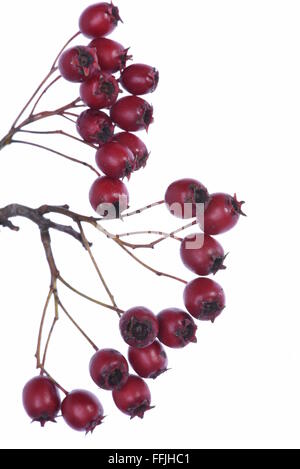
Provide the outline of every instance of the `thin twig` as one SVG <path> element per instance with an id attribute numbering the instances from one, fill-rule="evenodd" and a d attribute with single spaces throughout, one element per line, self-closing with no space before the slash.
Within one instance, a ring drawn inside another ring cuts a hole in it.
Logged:
<path id="1" fill-rule="evenodd" d="M 144 235 L 157 235 L 166 237 L 170 237 L 173 239 L 180 241 L 182 241 L 182 238 L 174 236 L 170 236 L 170 233 L 160 231 L 156 231 L 150 230 L 148 231 L 140 231 L 132 232 L 117 234 L 116 236 L 117 238 L 121 238 L 133 236 Z"/>
<path id="2" fill-rule="evenodd" d="M 101 282 L 103 285 L 114 307 L 117 308 L 117 304 L 116 303 L 113 295 L 110 290 L 96 261 L 94 257 L 86 237 L 81 223 L 79 221 L 78 225 L 81 235 L 84 244 L 88 252 L 92 262 L 99 277 Z"/>
<path id="3" fill-rule="evenodd" d="M 65 44 L 61 50 L 60 50 L 53 63 L 51 69 L 53 70 L 56 66 L 56 64 L 59 58 L 62 53 L 74 39 L 80 35 L 82 33 L 79 31 L 73 35 Z"/>
<path id="4" fill-rule="evenodd" d="M 55 384 L 57 388 L 61 390 L 65 395 L 67 395 L 69 394 L 68 391 L 64 390 L 66 389 L 64 388 L 50 375 L 46 369 L 41 367 L 41 372 L 45 374 L 46 374 L 47 377 Z"/>
<path id="5" fill-rule="evenodd" d="M 43 91 L 38 98 L 33 107 L 29 115 L 30 116 L 32 116 L 37 107 L 39 103 L 43 97 L 47 92 L 56 82 L 62 78 L 60 74 L 58 77 L 57 77 L 52 81 L 50 83 Z"/>
<path id="6" fill-rule="evenodd" d="M 42 149 L 50 152 L 64 158 L 68 160 L 82 165 L 88 168 L 98 175 L 99 178 L 100 174 L 92 165 L 72 157 L 70 157 L 62 153 L 45 146 L 31 142 L 13 139 L 11 142 L 12 143 L 24 144 L 27 145 Z"/>
<path id="7" fill-rule="evenodd" d="M 35 356 L 37 361 L 37 369 L 40 368 L 41 364 L 41 344 L 43 331 L 43 327 L 45 322 L 45 319 L 49 304 L 51 298 L 53 294 L 53 288 L 51 287 L 48 294 L 45 305 L 43 311 L 40 323 L 38 336 L 37 347 Z"/>
<path id="8" fill-rule="evenodd" d="M 147 206 L 129 213 L 124 214 L 119 218 L 122 219 L 139 214 L 140 214 L 145 211 L 161 205 L 165 203 L 165 201 L 163 200 L 161 201 L 159 201 Z M 105 219 L 101 220 L 104 221 L 105 221 Z"/>
<path id="9" fill-rule="evenodd" d="M 95 344 L 82 329 L 72 317 L 68 312 L 59 299 L 59 305 L 62 310 L 72 323 L 79 331 L 85 338 L 90 344 L 94 349 L 96 351 L 100 350 L 99 349 Z"/>
<path id="10" fill-rule="evenodd" d="M 41 368 L 44 368 L 45 366 L 47 355 L 48 350 L 51 338 L 56 324 L 58 320 L 59 319 L 55 316 L 52 323 L 48 336 L 45 346 L 43 357 L 42 361 Z"/>
<path id="11" fill-rule="evenodd" d="M 83 140 L 77 137 L 62 130 L 44 131 L 24 130 L 21 129 L 17 131 L 19 132 L 28 134 L 43 135 L 60 135 L 65 136 L 93 148 L 93 149 L 97 149 L 97 146 L 91 143 L 86 142 Z"/>
<path id="12" fill-rule="evenodd" d="M 61 282 L 63 284 L 69 289 L 78 295 L 93 303 L 103 307 L 107 309 L 113 310 L 113 311 L 117 312 L 120 317 L 124 312 L 124 311 L 120 309 L 110 305 L 104 303 L 94 299 L 83 293 L 73 287 L 60 276 L 58 278 Z"/>

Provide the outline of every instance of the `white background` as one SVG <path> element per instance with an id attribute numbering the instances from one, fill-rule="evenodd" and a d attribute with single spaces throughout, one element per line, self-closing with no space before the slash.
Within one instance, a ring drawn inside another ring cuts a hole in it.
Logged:
<path id="1" fill-rule="evenodd" d="M 248 215 L 235 230 L 219 239 L 230 254 L 227 261 L 228 270 L 216 276 L 227 292 L 227 309 L 215 325 L 199 323 L 199 342 L 181 351 L 169 351 L 171 371 L 150 385 L 155 409 L 142 420 L 131 421 L 114 407 L 110 393 L 98 391 L 89 378 L 88 364 L 92 351 L 62 315 L 49 354 L 48 369 L 67 389 L 86 388 L 96 393 L 103 403 L 107 417 L 105 424 L 91 436 L 86 437 L 69 429 L 60 418 L 57 425 L 49 425 L 43 430 L 31 423 L 22 409 L 21 396 L 23 384 L 35 374 L 34 356 L 39 319 L 49 283 L 49 276 L 37 229 L 25 220 L 17 220 L 22 230 L 18 233 L 0 229 L 1 319 L 0 336 L 1 358 L 1 447 L 10 448 L 299 448 L 299 353 L 299 154 L 300 62 L 299 1 L 256 0 L 158 1 L 122 0 L 118 2 L 124 22 L 111 36 L 131 47 L 136 61 L 155 65 L 161 72 L 159 91 L 149 98 L 155 107 L 155 123 L 146 139 L 153 154 L 146 170 L 134 175 L 129 185 L 132 209 L 161 199 L 168 184 L 181 177 L 197 177 L 213 191 L 237 192 L 247 203 L 245 209 Z M 46 72 L 60 46 L 77 30 L 77 17 L 90 2 L 81 0 L 44 2 L 11 0 L 0 2 L 1 74 L 0 130 L 4 134 L 27 97 Z M 94 176 L 86 169 L 37 150 L 20 146 L 12 146 L 1 152 L 0 190 L 1 206 L 14 202 L 30 205 L 69 203 L 74 210 L 92 215 L 87 195 Z M 183 307 L 181 285 L 145 271 L 98 233 L 87 230 L 89 239 L 94 242 L 95 254 L 120 306 L 125 309 L 141 303 L 156 312 L 168 306 Z M 54 232 L 53 247 L 61 273 L 76 286 L 99 299 L 107 300 L 86 254 L 74 241 Z M 117 316 L 74 297 L 61 289 L 60 294 L 69 309 L 100 347 L 114 346 L 126 354 L 126 347 L 119 337 Z M 194 276 L 181 265 L 175 240 L 164 242 L 155 252 L 137 253 L 153 265 L 191 280 Z M 170 229 L 181 225 L 162 206 L 126 224 L 110 223 L 115 232 L 136 228 Z M 77 97 L 77 86 L 61 82 L 44 102 L 44 110 Z M 90 162 L 94 159 L 93 152 L 58 136 L 52 139 L 54 147 Z M 54 129 L 62 128 L 64 121 L 56 120 L 51 124 Z M 49 143 L 50 137 L 42 137 L 41 141 Z M 46 121 L 41 127 L 50 128 Z"/>

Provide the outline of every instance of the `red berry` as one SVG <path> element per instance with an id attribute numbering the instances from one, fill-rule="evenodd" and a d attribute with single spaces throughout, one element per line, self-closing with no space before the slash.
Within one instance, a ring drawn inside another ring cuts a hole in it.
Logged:
<path id="1" fill-rule="evenodd" d="M 85 9 L 81 15 L 79 21 L 79 26 L 81 33 L 90 38 L 96 38 L 110 34 L 114 30 L 118 24 L 118 21 L 121 21 L 118 8 L 111 3 L 102 2 L 92 5 Z"/>
<path id="2" fill-rule="evenodd" d="M 227 194 L 221 193 L 217 193 L 210 196 L 209 202 L 204 214 L 204 220 L 200 225 L 204 232 L 210 235 L 216 235 L 224 233 L 233 228 L 238 222 L 241 215 L 245 215 L 242 211 L 242 206 L 244 202 L 238 202 L 236 195 L 233 197 Z"/>
<path id="3" fill-rule="evenodd" d="M 153 120 L 153 107 L 146 101 L 141 98 L 134 96 L 128 96 L 122 98 L 118 101 L 112 106 L 110 115 L 112 120 L 122 129 L 128 131 L 137 131 L 146 129 L 147 131 Z"/>
<path id="4" fill-rule="evenodd" d="M 101 424 L 104 417 L 103 407 L 97 397 L 88 391 L 82 390 L 75 390 L 68 394 L 62 403 L 62 415 L 66 423 L 73 429 L 77 431 L 85 431 L 86 433 L 93 432 L 97 426 Z"/>
<path id="5" fill-rule="evenodd" d="M 196 234 L 191 234 L 184 239 L 181 244 L 181 259 L 186 267 L 198 275 L 203 276 L 207 276 L 213 274 L 215 275 L 218 271 L 226 269 L 224 265 L 224 261 L 226 257 L 222 246 L 215 239 L 210 236 L 205 234 L 198 233 Z"/>
<path id="6" fill-rule="evenodd" d="M 197 278 L 189 283 L 186 287 L 184 293 L 184 302 L 187 309 L 191 315 L 197 319 L 205 321 L 210 321 L 214 322 L 217 317 L 221 314 L 225 307 L 225 295 L 221 286 L 212 280 L 207 278 Z"/>
<path id="7" fill-rule="evenodd" d="M 143 348 L 153 343 L 157 336 L 158 332 L 158 321 L 156 317 L 149 309 L 142 307 L 136 307 L 129 310 L 122 315 L 120 322 L 120 331 L 123 338 L 125 342 L 129 345 L 133 347 L 139 348 Z"/>
<path id="8" fill-rule="evenodd" d="M 135 166 L 136 171 L 146 166 L 149 157 L 149 153 L 146 146 L 142 140 L 134 134 L 127 132 L 122 132 L 114 135 L 113 140 L 123 145 L 128 147 L 134 155 L 136 161 Z"/>
<path id="9" fill-rule="evenodd" d="M 172 348 L 182 348 L 186 346 L 191 342 L 195 343 L 197 342 L 196 335 L 197 327 L 194 322 L 191 316 L 185 312 L 179 309 L 175 308 L 171 308 L 162 311 L 158 316 L 159 326 L 159 330 L 158 339 L 165 345 Z"/>
<path id="10" fill-rule="evenodd" d="M 170 212 L 175 216 L 179 218 L 189 219 L 197 216 L 202 206 L 198 206 L 198 204 L 207 204 L 209 197 L 208 191 L 204 185 L 198 181 L 193 179 L 184 179 L 173 182 L 167 189 L 165 196 L 165 202 Z"/>
<path id="11" fill-rule="evenodd" d="M 104 72 L 101 73 L 87 81 L 81 84 L 80 89 L 80 96 L 83 102 L 89 107 L 95 109 L 110 108 L 116 101 L 118 97 L 119 92 L 119 88 L 117 80 L 111 75 Z"/>
<path id="12" fill-rule="evenodd" d="M 115 403 L 119 410 L 126 414 L 130 416 L 132 419 L 136 417 L 143 418 L 146 411 L 151 410 L 150 403 L 151 405 L 151 396 L 150 391 L 147 385 L 144 380 L 139 377 L 131 375 L 128 379 L 125 385 L 119 390 L 113 390 L 113 398 Z"/>
<path id="13" fill-rule="evenodd" d="M 101 171 L 106 175 L 112 178 L 121 179 L 125 177 L 129 179 L 134 169 L 135 165 L 135 159 L 133 154 L 128 147 L 124 146 L 119 143 L 115 142 L 111 142 L 104 145 L 97 151 L 96 156 L 96 162 Z"/>
<path id="14" fill-rule="evenodd" d="M 90 109 L 80 114 L 77 121 L 77 130 L 80 135 L 82 139 L 89 143 L 100 144 L 106 143 L 112 139 L 113 134 L 114 130 L 114 126 L 111 120 L 108 115 L 101 111 Z"/>
<path id="15" fill-rule="evenodd" d="M 89 196 L 92 207 L 100 216 L 110 219 L 119 218 L 122 212 L 128 208 L 129 200 L 129 194 L 125 185 L 123 182 L 117 179 L 113 179 L 108 177 L 99 177 L 94 183 L 91 188 Z"/>
<path id="16" fill-rule="evenodd" d="M 43 376 L 39 376 L 34 378 L 26 384 L 23 390 L 23 405 L 30 418 L 32 418 L 34 422 L 39 422 L 43 428 L 47 422 L 54 422 L 60 409 L 60 397 L 57 388 L 51 380 Z"/>
<path id="17" fill-rule="evenodd" d="M 97 52 L 98 60 L 101 70 L 110 73 L 115 73 L 125 68 L 127 61 L 131 59 L 131 56 L 128 55 L 129 48 L 125 49 L 121 44 L 115 41 L 109 39 L 103 38 L 97 38 L 92 41 L 89 46 L 95 48 Z"/>
<path id="18" fill-rule="evenodd" d="M 129 361 L 132 367 L 137 374 L 144 378 L 155 379 L 162 374 L 167 371 L 168 361 L 167 356 L 162 346 L 158 340 L 157 340 L 149 346 L 145 348 L 141 349 L 130 347 L 128 354 Z"/>
<path id="19" fill-rule="evenodd" d="M 69 81 L 81 83 L 89 79 L 99 72 L 100 68 L 99 67 L 97 54 L 96 49 L 89 47 L 82 46 L 78 46 L 67 50 L 63 52 L 59 59 L 58 66 L 60 73 L 62 77 Z"/>
<path id="20" fill-rule="evenodd" d="M 92 358 L 90 362 L 90 374 L 94 382 L 102 389 L 107 390 L 120 389 L 127 381 L 129 373 L 128 363 L 124 357 L 118 351 L 110 349 L 105 349 L 97 352 Z"/>
<path id="21" fill-rule="evenodd" d="M 133 64 L 125 69 L 122 73 L 120 81 L 123 87 L 130 93 L 134 95 L 142 95 L 153 92 L 156 90 L 159 80 L 159 72 L 154 68 L 147 65 L 141 64 Z"/>

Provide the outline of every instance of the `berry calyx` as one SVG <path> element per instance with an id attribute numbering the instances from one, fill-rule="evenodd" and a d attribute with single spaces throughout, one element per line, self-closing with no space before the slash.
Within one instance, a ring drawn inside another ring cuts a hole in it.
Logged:
<path id="1" fill-rule="evenodd" d="M 155 379 L 162 374 L 167 371 L 168 363 L 168 359 L 165 350 L 157 339 L 152 344 L 145 348 L 139 349 L 132 347 L 129 348 L 128 355 L 129 361 L 132 367 L 137 374 L 143 378 Z"/>
<path id="2" fill-rule="evenodd" d="M 42 376 L 38 376 L 29 381 L 25 386 L 23 390 L 23 405 L 28 415 L 35 422 L 39 422 L 43 428 L 47 422 L 56 422 L 55 419 L 57 416 L 60 409 L 60 404 L 61 402 L 58 390 L 54 383 L 49 378 Z"/>
<path id="3" fill-rule="evenodd" d="M 158 339 L 165 345 L 171 348 L 182 348 L 186 346 L 190 343 L 196 343 L 197 341 L 196 335 L 197 327 L 190 315 L 180 309 L 174 308 L 170 308 L 162 311 L 158 316 L 159 328 Z"/>
<path id="4" fill-rule="evenodd" d="M 194 179 L 182 179 L 172 183 L 168 188 L 165 195 L 165 202 L 168 209 L 175 217 L 186 219 L 193 218 L 202 213 L 209 200 L 209 195 L 205 186 L 200 182 Z"/>
<path id="5" fill-rule="evenodd" d="M 133 57 L 128 54 L 129 48 L 125 49 L 121 44 L 115 41 L 109 39 L 103 38 L 97 38 L 92 41 L 89 46 L 96 49 L 99 65 L 102 71 L 110 73 L 116 73 L 124 69 L 128 60 L 129 60 Z"/>
<path id="6" fill-rule="evenodd" d="M 113 135 L 113 141 L 119 142 L 121 144 L 129 148 L 133 154 L 135 158 L 135 166 L 134 171 L 138 171 L 140 169 L 145 167 L 149 158 L 150 154 L 146 146 L 142 140 L 134 134 L 127 132 L 121 132 Z"/>
<path id="7" fill-rule="evenodd" d="M 119 14 L 119 9 L 111 3 L 101 2 L 90 6 L 84 10 L 80 17 L 79 22 L 79 27 L 82 34 L 89 38 L 98 38 L 110 34 L 117 26 L 119 21 L 122 21 Z"/>
<path id="8" fill-rule="evenodd" d="M 154 120 L 153 117 L 153 107 L 146 101 L 139 97 L 135 96 L 128 96 L 123 98 L 122 98 L 113 105 L 110 112 L 111 118 L 115 124 L 122 129 L 129 132 L 143 130 L 148 130 L 149 127 Z"/>
<path id="9" fill-rule="evenodd" d="M 226 256 L 220 243 L 210 236 L 205 234 L 198 233 L 189 235 L 182 241 L 181 246 L 180 253 L 182 261 L 188 269 L 201 276 L 215 275 L 220 270 L 225 270 L 224 261 L 227 256 Z"/>
<path id="10" fill-rule="evenodd" d="M 97 151 L 96 156 L 96 162 L 101 171 L 107 176 L 112 178 L 121 179 L 127 177 L 129 180 L 132 172 L 133 172 L 135 165 L 135 160 L 134 156 L 128 147 L 124 146 L 119 143 L 115 142 L 111 142 L 104 145 Z"/>
<path id="11" fill-rule="evenodd" d="M 101 72 L 94 77 L 87 81 L 83 83 L 80 87 L 80 96 L 83 102 L 89 107 L 93 109 L 97 109 L 110 108 L 116 101 L 118 97 L 119 91 L 119 86 L 117 80 L 111 75 L 105 72 Z"/>
<path id="12" fill-rule="evenodd" d="M 94 382 L 102 389 L 111 391 L 114 389 L 120 389 L 127 381 L 129 373 L 129 369 L 127 361 L 124 356 L 117 351 L 112 349 L 104 349 L 97 352 L 92 358 L 90 362 L 90 374 Z"/>
<path id="13" fill-rule="evenodd" d="M 120 322 L 120 331 L 123 338 L 125 342 L 129 345 L 133 347 L 139 348 L 143 348 L 148 346 L 153 343 L 157 336 L 158 332 L 158 321 L 156 317 L 149 309 L 142 307 L 136 307 L 129 310 L 122 315 Z"/>
<path id="14" fill-rule="evenodd" d="M 92 185 L 89 196 L 92 207 L 101 217 L 108 219 L 120 218 L 122 212 L 128 209 L 129 205 L 129 193 L 124 183 L 117 179 L 113 179 L 105 176 L 97 179 Z"/>
<path id="15" fill-rule="evenodd" d="M 210 235 L 216 235 L 224 233 L 235 227 L 239 220 L 241 215 L 245 216 L 242 210 L 242 205 L 246 202 L 239 202 L 236 195 L 232 196 L 222 193 L 211 194 L 209 202 L 204 213 L 204 218 L 202 222 L 200 220 L 200 226 L 204 232 Z"/>
<path id="16" fill-rule="evenodd" d="M 102 423 L 104 416 L 103 408 L 97 397 L 88 391 L 82 390 L 75 390 L 68 394 L 62 403 L 62 415 L 66 423 L 73 429 L 77 431 L 83 431 L 87 434 L 94 431 L 96 427 Z"/>
<path id="17" fill-rule="evenodd" d="M 124 70 L 121 75 L 120 81 L 122 85 L 125 90 L 134 95 L 142 95 L 154 92 L 158 86 L 159 78 L 159 72 L 154 68 L 147 65 L 141 64 L 133 64 Z"/>
<path id="18" fill-rule="evenodd" d="M 221 286 L 213 280 L 206 278 L 197 278 L 189 283 L 184 290 L 184 302 L 187 309 L 190 314 L 197 319 L 204 321 L 210 321 L 214 322 L 217 317 L 221 314 L 225 307 L 225 295 Z"/>
<path id="19" fill-rule="evenodd" d="M 151 394 L 149 389 L 147 385 L 144 380 L 139 377 L 132 375 L 130 375 L 127 381 L 123 387 L 119 390 L 113 390 L 113 398 L 115 403 L 119 410 L 128 415 L 132 418 L 138 417 L 143 419 L 145 412 L 146 412 L 152 409 L 151 404 Z"/>
<path id="20" fill-rule="evenodd" d="M 69 81 L 74 82 L 80 83 L 86 81 L 94 76 L 100 71 L 96 49 L 94 48 L 82 46 L 78 46 L 67 50 L 62 53 L 59 59 L 58 66 L 60 73 L 62 77 Z"/>
<path id="21" fill-rule="evenodd" d="M 77 130 L 83 140 L 89 143 L 99 144 L 103 144 L 111 141 L 114 131 L 114 126 L 111 120 L 108 115 L 101 111 L 89 109 L 80 114 L 77 121 Z"/>

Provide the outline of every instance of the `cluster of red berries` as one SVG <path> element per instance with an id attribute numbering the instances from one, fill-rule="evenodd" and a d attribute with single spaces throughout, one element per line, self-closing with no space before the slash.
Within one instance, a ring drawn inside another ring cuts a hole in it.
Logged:
<path id="1" fill-rule="evenodd" d="M 245 214 L 241 211 L 243 203 L 238 201 L 236 195 L 232 197 L 228 194 L 220 193 L 209 194 L 205 186 L 197 180 L 191 179 L 182 179 L 171 184 L 168 188 L 165 195 L 165 202 L 170 211 L 174 216 L 185 219 L 197 218 L 199 225 L 203 232 L 189 235 L 184 238 L 181 244 L 180 253 L 182 261 L 187 268 L 199 276 L 187 285 L 184 292 L 184 301 L 186 308 L 192 316 L 199 320 L 210 321 L 214 322 L 225 308 L 225 296 L 222 287 L 216 282 L 206 277 L 226 268 L 223 263 L 226 257 L 223 247 L 212 235 L 218 235 L 229 231 L 238 223 L 240 216 Z"/>
<path id="2" fill-rule="evenodd" d="M 128 209 L 129 195 L 127 189 L 122 181 L 126 176 L 129 180 L 132 173 L 146 166 L 149 155 L 147 148 L 143 141 L 132 132 L 147 130 L 153 120 L 153 107 L 145 100 L 139 96 L 154 92 L 159 82 L 159 73 L 155 68 L 142 64 L 136 64 L 126 67 L 128 60 L 132 58 L 121 44 L 105 37 L 115 29 L 120 19 L 118 7 L 108 3 L 98 3 L 87 8 L 80 17 L 80 31 L 93 41 L 87 46 L 77 46 L 65 51 L 61 56 L 59 62 L 59 69 L 62 76 L 69 81 L 81 83 L 80 90 L 80 98 L 89 109 L 81 113 L 77 121 L 77 130 L 84 141 L 95 145 L 99 147 L 96 154 L 96 162 L 100 170 L 105 176 L 98 178 L 93 185 L 90 192 L 90 201 L 93 208 L 102 216 L 117 218 L 123 210 Z M 130 94 L 118 100 L 121 91 L 120 85 Z M 115 126 L 119 127 L 124 132 L 114 134 Z M 112 206 L 115 210 L 114 215 L 108 212 L 108 206 Z M 102 110 L 109 109 L 110 116 Z M 114 74 L 120 74 L 119 78 Z"/>
<path id="3" fill-rule="evenodd" d="M 199 276 L 187 285 L 184 292 L 184 302 L 188 312 L 175 308 L 165 309 L 157 315 L 145 307 L 135 307 L 124 313 L 120 320 L 120 334 L 129 347 L 128 354 L 129 363 L 137 375 L 130 374 L 128 361 L 121 353 L 112 349 L 98 350 L 90 362 L 90 376 L 99 388 L 112 392 L 113 399 L 118 409 L 132 418 L 137 417 L 143 418 L 145 412 L 151 409 L 151 393 L 144 379 L 155 379 L 168 370 L 168 358 L 163 346 L 179 349 L 197 341 L 196 336 L 197 327 L 193 318 L 214 322 L 226 306 L 224 291 L 218 283 L 206 277 L 224 268 L 225 253 L 221 245 L 211 236 L 221 234 L 233 228 L 242 214 L 242 203 L 228 194 L 220 193 L 210 195 L 204 185 L 193 179 L 182 179 L 171 184 L 166 191 L 165 204 L 173 215 L 183 219 L 196 219 L 203 232 L 187 236 L 181 243 L 181 257 L 185 266 Z M 77 128 L 84 141 L 99 145 L 96 157 L 98 166 L 106 176 L 98 178 L 91 190 L 90 197 L 92 206 L 99 214 L 107 216 L 112 205 L 116 210 L 115 217 L 128 207 L 128 193 L 125 185 L 119 180 L 145 165 L 149 154 L 143 142 L 131 132 L 148 128 L 152 120 L 153 109 L 147 102 L 136 96 L 154 91 L 158 82 L 158 74 L 155 69 L 140 64 L 125 68 L 129 52 L 119 44 L 103 37 L 111 32 L 120 20 L 118 8 L 108 3 L 99 3 L 86 9 L 80 19 L 80 29 L 83 34 L 93 39 L 88 47 L 75 47 L 63 53 L 59 63 L 60 73 L 68 80 L 82 83 L 80 91 L 81 99 L 90 108 L 79 116 Z M 42 374 L 27 383 L 23 392 L 23 402 L 28 415 L 43 426 L 49 421 L 54 421 L 60 411 L 67 424 L 75 430 L 89 432 L 94 430 L 104 419 L 103 408 L 97 397 L 85 390 L 78 390 L 68 393 L 61 404 L 58 388 L 51 378 Z M 118 101 L 119 83 L 132 94 Z M 114 136 L 114 123 L 125 131 Z M 99 109 L 110 108 L 110 117 Z M 112 75 L 117 72 L 122 72 L 119 81 Z"/>

